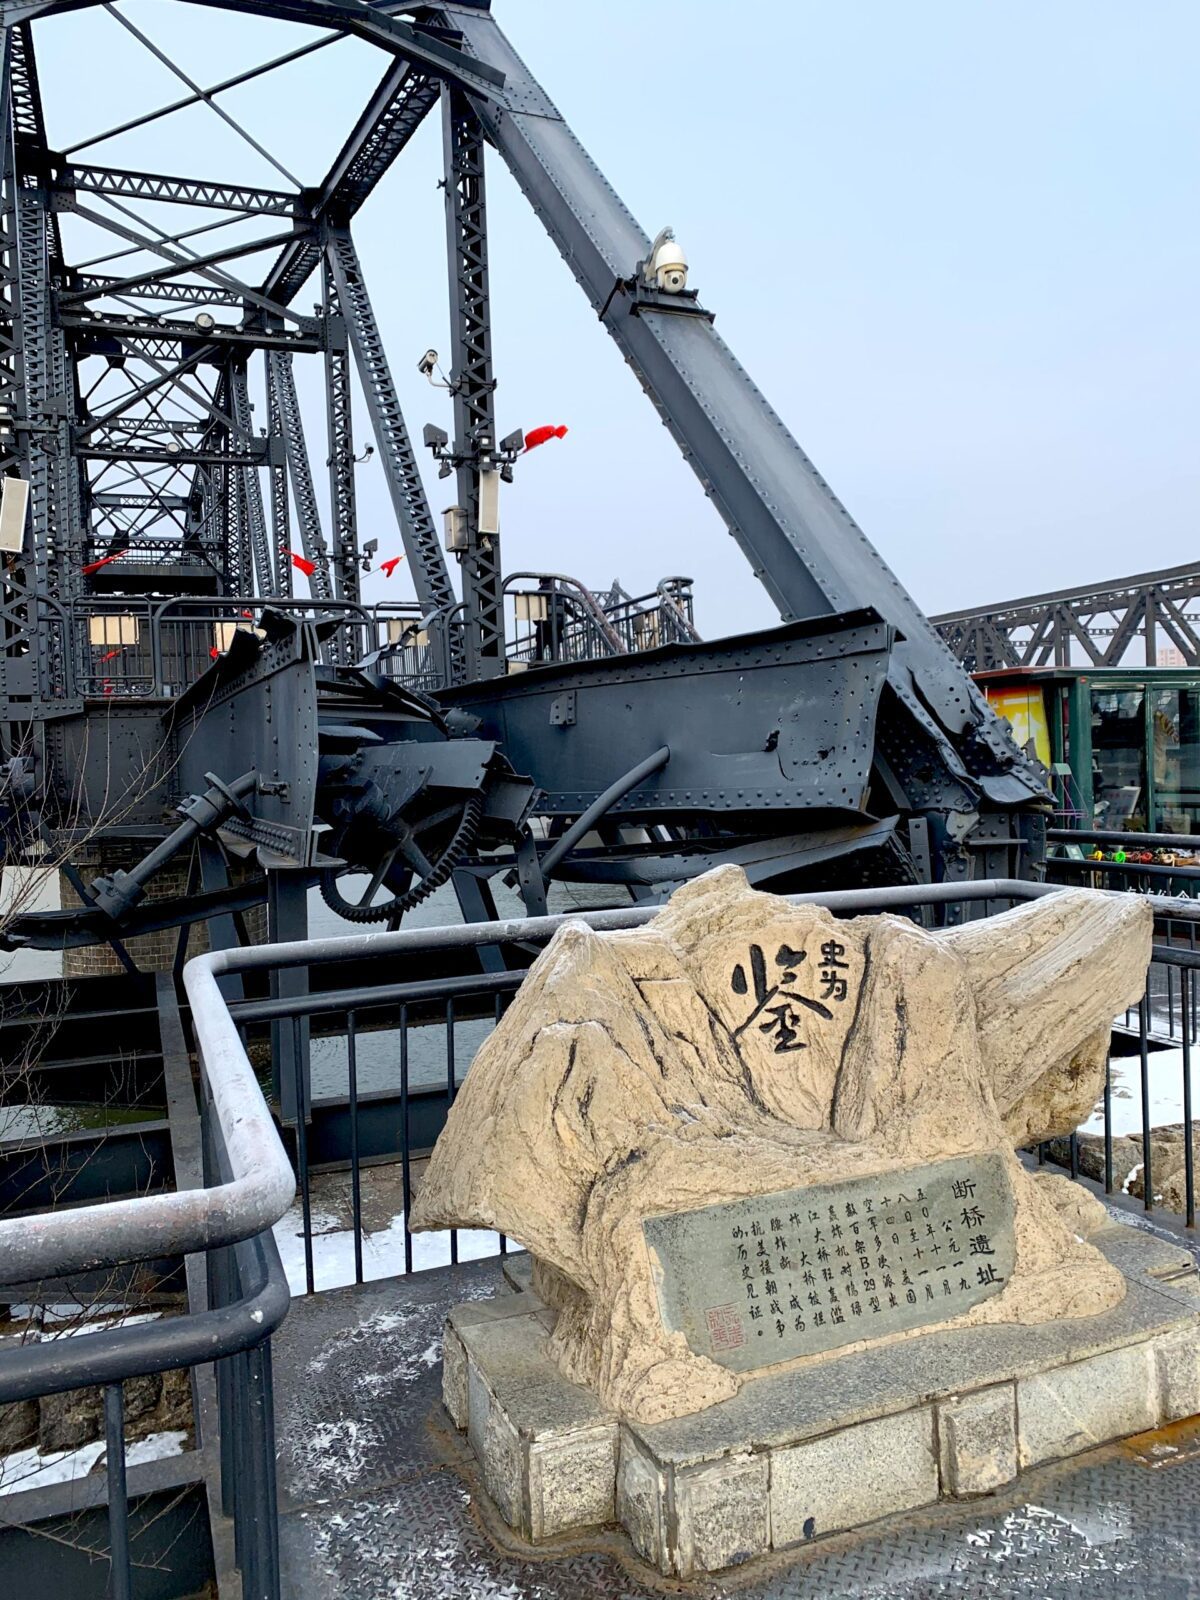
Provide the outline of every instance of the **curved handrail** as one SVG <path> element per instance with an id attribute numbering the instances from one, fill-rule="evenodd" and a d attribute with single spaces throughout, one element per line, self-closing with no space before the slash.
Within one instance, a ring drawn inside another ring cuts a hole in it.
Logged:
<path id="1" fill-rule="evenodd" d="M 234 1303 L 200 1312 L 7 1348 L 0 1355 L 0 1405 L 58 1392 L 207 1363 L 259 1345 L 280 1326 L 288 1310 L 291 1296 L 273 1238 L 259 1242 L 265 1255 L 261 1287 Z"/>
<path id="2" fill-rule="evenodd" d="M 508 575 L 504 580 L 503 589 L 507 594 L 510 584 L 519 581 L 551 582 L 565 586 L 579 598 L 592 621 L 611 648 L 614 654 L 625 655 L 630 652 L 591 591 L 577 579 L 564 574 L 541 572 L 517 572 Z"/>
<path id="3" fill-rule="evenodd" d="M 692 642 L 702 642 L 702 637 L 674 594 L 667 586 L 677 583 L 691 581 L 686 579 L 672 578 L 663 578 L 658 584 L 656 590 L 663 608 L 671 614 L 677 625 Z"/>
<path id="4" fill-rule="evenodd" d="M 233 1176 L 230 1181 L 205 1188 L 142 1196 L 73 1209 L 0 1220 L 0 1262 L 4 1283 L 16 1284 L 138 1261 L 211 1250 L 250 1238 L 270 1227 L 286 1212 L 295 1195 L 295 1178 L 278 1132 L 217 985 L 217 977 L 229 970 L 235 952 L 219 951 L 196 957 L 185 967 L 184 978 L 200 1049 L 201 1063 Z"/>

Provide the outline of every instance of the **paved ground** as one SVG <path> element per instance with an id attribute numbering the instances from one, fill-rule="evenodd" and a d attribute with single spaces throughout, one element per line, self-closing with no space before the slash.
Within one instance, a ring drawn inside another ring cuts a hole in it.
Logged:
<path id="1" fill-rule="evenodd" d="M 494 1260 L 297 1300 L 275 1343 L 285 1594 L 299 1600 L 626 1600 L 684 1592 L 641 1565 L 618 1533 L 537 1552 L 520 1548 L 494 1523 L 461 1440 L 443 1420 L 440 1404 L 440 1334 L 448 1306 L 498 1291 L 501 1276 Z M 1018 1492 L 963 1507 L 936 1508 L 788 1556 L 771 1556 L 731 1577 L 686 1586 L 697 1597 L 733 1594 L 749 1600 L 916 1600 L 949 1595 L 1021 1600 L 1200 1600 L 1200 1427 L 1188 1425 L 1023 1478 Z"/>

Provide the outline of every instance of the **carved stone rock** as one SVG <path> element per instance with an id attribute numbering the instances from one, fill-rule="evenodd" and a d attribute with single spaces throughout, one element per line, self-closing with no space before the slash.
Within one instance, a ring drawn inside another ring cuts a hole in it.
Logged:
<path id="1" fill-rule="evenodd" d="M 1069 1131 L 1087 1116 L 1101 1091 L 1110 1019 L 1141 996 L 1150 952 L 1151 912 L 1141 899 L 1066 890 L 976 925 L 931 933 L 890 915 L 846 920 L 749 889 L 741 870 L 726 866 L 682 887 L 649 926 L 604 935 L 574 924 L 562 928 L 535 963 L 506 1015 L 478 1054 L 439 1140 L 413 1210 L 412 1228 L 493 1227 L 525 1245 L 535 1256 L 534 1289 L 558 1314 L 549 1349 L 565 1375 L 591 1388 L 610 1411 L 646 1423 L 682 1416 L 733 1396 L 745 1378 L 666 1320 L 663 1265 L 649 1243 L 645 1220 L 703 1212 L 688 1228 L 741 1227 L 736 1202 L 789 1194 L 817 1185 L 892 1201 L 961 1180 L 962 1158 L 987 1158 L 1001 1188 L 1008 1271 L 995 1270 L 995 1238 L 953 1281 L 987 1284 L 987 1297 L 937 1321 L 941 1328 L 1084 1317 L 1112 1307 L 1124 1294 L 1122 1277 L 1085 1239 L 1065 1196 L 1030 1179 L 1013 1147 Z M 860 1284 L 833 1348 L 789 1357 L 798 1370 L 847 1351 L 919 1336 L 928 1327 L 900 1327 L 870 1313 Z M 798 1255 L 817 1248 L 807 1211 L 795 1204 L 791 1263 L 797 1304 L 777 1302 L 789 1332 L 808 1313 Z M 738 1259 L 731 1241 L 720 1261 L 708 1254 L 702 1276 L 734 1273 Z M 758 1373 L 786 1349 L 767 1327 Z M 727 1311 L 736 1322 L 745 1309 L 717 1306 L 713 1352 Z"/>

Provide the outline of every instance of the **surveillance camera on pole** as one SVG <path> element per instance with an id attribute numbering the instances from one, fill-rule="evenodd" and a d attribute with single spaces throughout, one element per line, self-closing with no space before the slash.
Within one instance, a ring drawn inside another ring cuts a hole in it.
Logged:
<path id="1" fill-rule="evenodd" d="M 667 294 L 681 294 L 686 287 L 688 271 L 686 255 L 676 239 L 672 228 L 666 226 L 657 234 L 642 268 L 643 282 Z"/>

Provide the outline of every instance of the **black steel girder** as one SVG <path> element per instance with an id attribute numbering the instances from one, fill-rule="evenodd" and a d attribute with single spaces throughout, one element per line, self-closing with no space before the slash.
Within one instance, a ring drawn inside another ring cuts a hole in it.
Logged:
<path id="1" fill-rule="evenodd" d="M 480 529 L 482 459 L 496 446 L 483 132 L 473 107 L 462 90 L 448 85 L 442 90 L 443 140 L 451 330 L 451 368 L 458 502 L 464 514 L 467 547 L 461 555 L 466 667 L 471 678 L 495 677 L 505 671 L 503 588 L 500 534 Z"/>
<path id="2" fill-rule="evenodd" d="M 346 226 L 406 145 L 438 98 L 438 80 L 415 70 L 410 61 L 402 57 L 391 64 L 319 188 L 311 195 L 306 215 L 316 223 L 328 218 Z M 262 286 L 262 292 L 280 303 L 290 303 L 320 262 L 320 246 L 314 239 L 299 239 L 285 247 Z"/>
<path id="3" fill-rule="evenodd" d="M 888 677 L 919 738 L 934 745 L 948 774 L 1003 803 L 1019 803 L 1045 794 L 1039 778 L 921 612 L 729 350 L 695 300 L 636 289 L 632 282 L 651 242 L 618 198 L 491 16 L 472 7 L 444 3 L 434 9 L 447 25 L 459 31 L 473 58 L 504 74 L 504 103 L 474 91 L 472 98 L 487 133 L 632 368 L 786 621 L 870 605 L 900 632 Z"/>
<path id="4" fill-rule="evenodd" d="M 63 310 L 58 314 L 61 326 L 100 337 L 114 338 L 123 342 L 145 340 L 174 345 L 181 343 L 202 343 L 208 346 L 245 345 L 257 349 L 274 349 L 315 353 L 322 348 L 322 339 L 314 323 L 314 331 L 217 324 L 200 334 L 193 322 Z"/>

